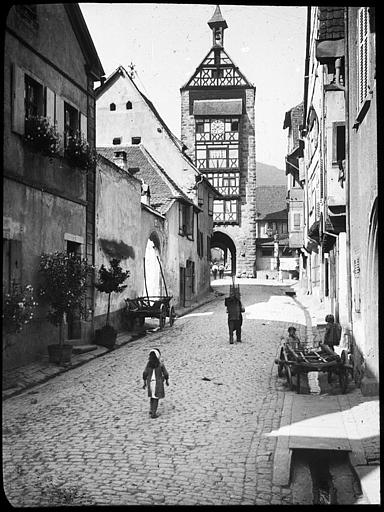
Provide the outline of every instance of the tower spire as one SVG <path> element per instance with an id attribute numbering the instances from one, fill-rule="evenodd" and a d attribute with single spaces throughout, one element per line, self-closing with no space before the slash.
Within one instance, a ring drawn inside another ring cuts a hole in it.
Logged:
<path id="1" fill-rule="evenodd" d="M 227 27 L 227 24 L 225 20 L 222 16 L 221 11 L 219 5 L 217 5 L 214 13 L 212 17 L 208 22 L 209 27 L 212 29 L 213 37 L 213 47 L 223 47 L 224 41 L 224 31 Z"/>

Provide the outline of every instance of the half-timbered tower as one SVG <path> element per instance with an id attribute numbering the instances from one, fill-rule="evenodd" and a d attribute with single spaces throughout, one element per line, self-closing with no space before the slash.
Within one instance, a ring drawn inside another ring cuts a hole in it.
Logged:
<path id="1" fill-rule="evenodd" d="M 218 5 L 208 24 L 212 31 L 212 47 L 186 84 L 181 89 L 181 141 L 188 147 L 186 151 L 199 169 L 223 195 L 223 199 L 214 200 L 214 233 L 210 247 L 222 248 L 226 256 L 230 252 L 233 273 L 255 277 L 256 248 L 255 243 L 255 199 L 256 177 L 254 117 L 255 87 L 249 82 L 224 49 L 224 33 L 227 26 Z"/>

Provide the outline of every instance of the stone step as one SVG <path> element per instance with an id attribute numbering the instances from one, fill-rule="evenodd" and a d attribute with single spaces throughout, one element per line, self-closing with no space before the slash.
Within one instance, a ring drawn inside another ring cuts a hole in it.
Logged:
<path id="1" fill-rule="evenodd" d="M 97 345 L 91 344 L 87 345 L 74 345 L 72 350 L 73 354 L 81 354 L 89 352 L 97 349 Z"/>

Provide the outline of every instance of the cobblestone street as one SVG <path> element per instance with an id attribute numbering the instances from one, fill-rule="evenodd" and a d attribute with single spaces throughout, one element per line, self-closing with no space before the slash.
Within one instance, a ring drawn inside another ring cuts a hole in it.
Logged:
<path id="1" fill-rule="evenodd" d="M 282 336 L 290 324 L 297 324 L 300 336 L 305 337 L 306 322 L 303 310 L 284 293 L 285 287 L 275 283 L 269 286 L 250 284 L 241 286 L 244 307 L 243 343 L 230 345 L 228 339 L 224 295 L 178 319 L 172 328 L 150 334 L 58 377 L 39 387 L 3 402 L 3 468 L 5 493 L 11 504 L 17 507 L 69 504 L 122 505 L 232 505 L 293 503 L 290 488 L 271 485 L 276 437 L 266 435 L 278 429 L 286 389 L 278 378 L 274 360 Z M 150 348 L 159 348 L 170 375 L 170 386 L 165 388 L 166 398 L 160 401 L 158 419 L 150 419 L 147 392 L 142 389 L 142 374 Z M 227 294 L 229 282 L 216 290 Z"/>

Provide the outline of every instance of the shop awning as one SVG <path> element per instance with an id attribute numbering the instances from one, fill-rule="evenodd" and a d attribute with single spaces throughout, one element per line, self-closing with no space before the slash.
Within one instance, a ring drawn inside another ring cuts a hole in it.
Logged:
<path id="1" fill-rule="evenodd" d="M 315 221 L 310 227 L 308 231 L 308 235 L 309 237 L 317 242 L 319 242 L 319 227 L 320 223 L 319 221 Z"/>
<path id="2" fill-rule="evenodd" d="M 242 115 L 242 99 L 223 99 L 221 100 L 195 100 L 193 104 L 193 115 Z"/>
<path id="3" fill-rule="evenodd" d="M 337 206 L 328 206 L 326 219 L 325 220 L 325 230 L 333 233 L 338 234 L 346 231 L 346 209 L 345 205 L 341 205 Z"/>

